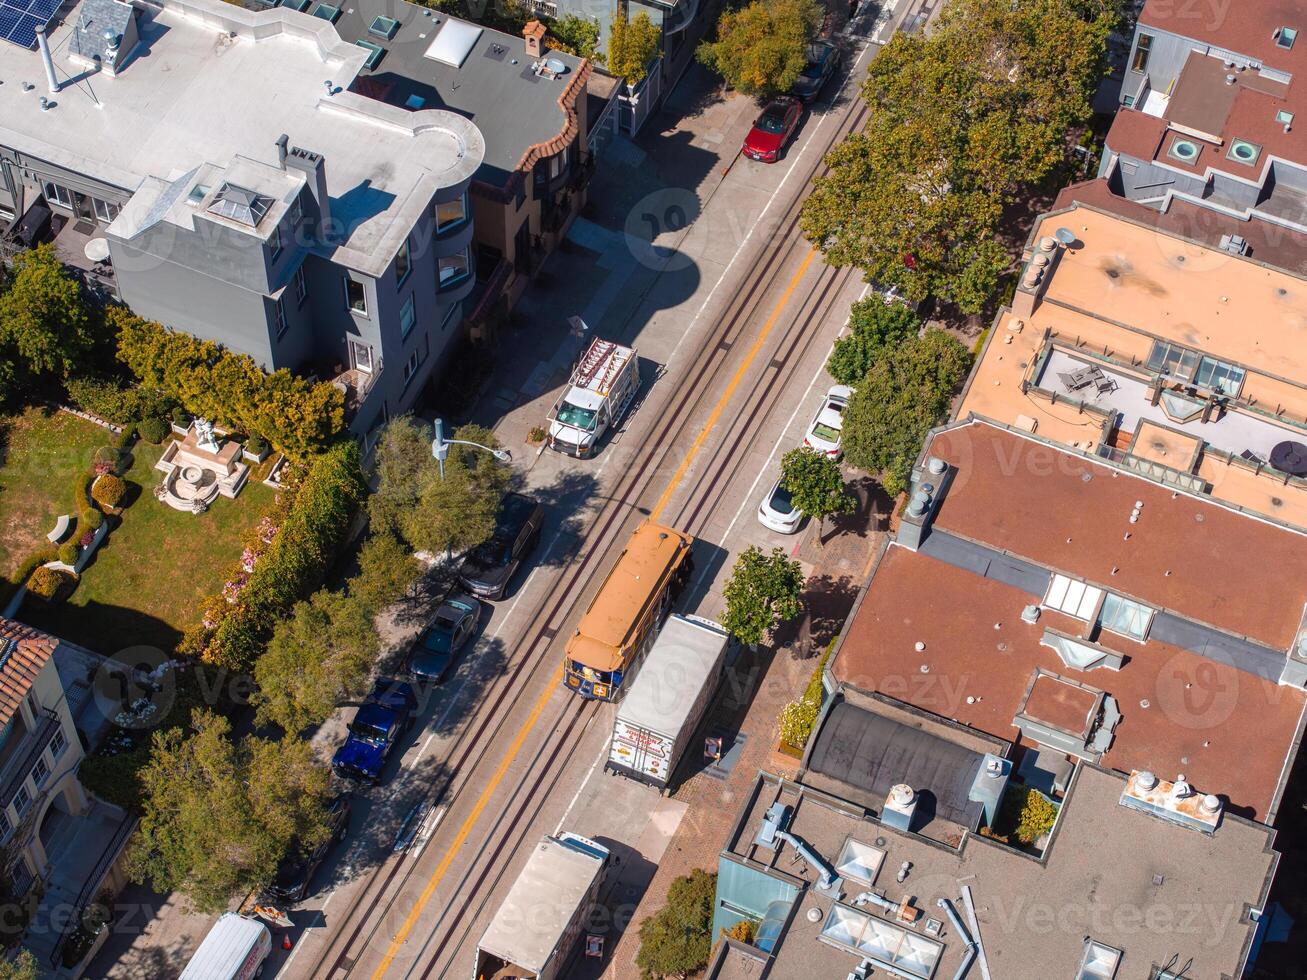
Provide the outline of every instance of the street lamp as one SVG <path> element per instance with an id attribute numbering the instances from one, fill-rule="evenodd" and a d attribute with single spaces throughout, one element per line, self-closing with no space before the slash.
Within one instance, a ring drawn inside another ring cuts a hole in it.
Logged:
<path id="1" fill-rule="evenodd" d="M 512 458 L 510 451 L 503 449 L 496 449 L 466 440 L 452 439 L 445 438 L 443 430 L 443 420 L 438 418 L 434 424 L 434 437 L 431 445 L 433 457 L 438 461 L 441 478 L 444 479 L 444 465 L 449 453 L 449 446 L 454 445 L 467 445 L 488 452 L 498 460 L 502 462 L 510 462 Z"/>

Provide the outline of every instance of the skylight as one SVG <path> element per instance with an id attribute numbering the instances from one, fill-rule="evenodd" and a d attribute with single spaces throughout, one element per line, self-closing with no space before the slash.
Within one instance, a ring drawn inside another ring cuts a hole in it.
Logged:
<path id="1" fill-rule="evenodd" d="M 1103 595 L 1103 590 L 1060 574 L 1053 574 L 1043 605 L 1079 619 L 1088 621 L 1094 614 Z"/>
<path id="2" fill-rule="evenodd" d="M 1296 39 L 1297 29 L 1289 27 L 1281 27 L 1277 33 L 1276 40 L 1277 46 L 1283 48 L 1288 49 L 1292 48 Z"/>
<path id="3" fill-rule="evenodd" d="M 423 56 L 455 68 L 460 68 L 470 53 L 483 32 L 483 28 L 477 25 L 449 18 L 440 29 Z"/>
<path id="4" fill-rule="evenodd" d="M 249 189 L 228 183 L 224 183 L 207 209 L 211 213 L 237 222 L 252 228 L 256 227 L 272 205 L 272 199 Z"/>
<path id="5" fill-rule="evenodd" d="M 868 885 L 874 884 L 885 856 L 884 850 L 850 838 L 845 843 L 836 863 L 836 871 L 842 878 L 860 881 Z"/>

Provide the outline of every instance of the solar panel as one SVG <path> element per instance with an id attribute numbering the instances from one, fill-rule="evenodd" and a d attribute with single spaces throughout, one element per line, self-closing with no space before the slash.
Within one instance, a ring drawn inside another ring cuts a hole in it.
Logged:
<path id="1" fill-rule="evenodd" d="M 43 19 L 29 14 L 20 14 L 18 22 L 9 32 L 7 37 L 11 42 L 30 49 L 36 47 L 36 28 L 46 22 Z"/>
<path id="2" fill-rule="evenodd" d="M 29 3 L 29 12 L 48 21 L 61 6 L 62 0 L 19 0 L 19 2 L 25 2 Z M 13 0 L 5 0 L 6 4 Z"/>
<path id="3" fill-rule="evenodd" d="M 3 6 L 10 7 L 22 13 L 29 12 L 32 6 L 38 0 L 3 0 Z"/>

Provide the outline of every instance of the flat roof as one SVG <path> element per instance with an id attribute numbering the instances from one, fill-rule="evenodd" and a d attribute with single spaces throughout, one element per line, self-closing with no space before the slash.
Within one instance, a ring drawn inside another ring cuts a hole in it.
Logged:
<path id="1" fill-rule="evenodd" d="M 1174 0 L 1148 0 L 1139 15 L 1138 24 L 1143 28 L 1151 27 L 1253 58 L 1279 70 L 1295 73 L 1303 67 L 1303 41 L 1307 39 L 1307 17 L 1297 0 L 1239 0 L 1237 8 L 1179 3 Z M 1283 26 L 1297 29 L 1301 36 L 1290 49 L 1277 46 L 1274 33 Z"/>
<path id="2" fill-rule="evenodd" d="M 1124 658 L 1121 669 L 1075 670 L 1041 641 L 1046 628 L 1077 636 L 1085 624 L 1047 609 L 1034 624 L 1022 621 L 1022 610 L 1043 597 L 894 544 L 886 551 L 852 618 L 830 668 L 839 682 L 882 694 L 991 735 L 1030 747 L 1014 723 L 1039 672 L 1045 676 L 1034 686 L 1035 712 L 1064 727 L 1085 730 L 1090 699 L 1084 692 L 1046 682 L 1051 674 L 1113 696 L 1122 716 L 1101 764 L 1123 771 L 1146 769 L 1173 777 L 1182 771 L 1199 790 L 1220 794 L 1249 816 L 1266 820 L 1277 803 L 1287 762 L 1294 755 L 1307 694 L 1155 638 L 1143 644 L 1102 631 L 1097 645 Z"/>
<path id="3" fill-rule="evenodd" d="M 568 142 L 575 131 L 575 100 L 584 93 L 590 66 L 583 58 L 550 49 L 545 57 L 563 62 L 567 70 L 556 79 L 537 75 L 530 69 L 534 59 L 526 54 L 524 38 L 468 23 L 438 11 L 401 0 L 389 5 L 346 7 L 335 28 L 347 42 L 363 41 L 380 46 L 385 52 L 374 69 L 364 69 L 354 82 L 354 90 L 401 108 L 418 98 L 426 108 L 450 110 L 474 122 L 484 135 L 486 153 L 477 178 L 501 186 L 536 146 L 543 146 L 547 156 L 561 148 L 547 149 L 550 142 L 564 135 Z M 467 51 L 460 65 L 433 59 L 427 50 L 450 29 L 467 29 L 458 53 Z M 399 23 L 389 38 L 369 32 L 379 13 Z"/>
<path id="4" fill-rule="evenodd" d="M 789 883 L 805 885 L 766 975 L 777 977 L 841 977 L 858 965 L 859 956 L 817 940 L 833 901 L 815 892 L 813 872 L 783 843 L 776 852 L 752 844 L 767 808 L 777 798 L 795 807 L 791 830 L 832 863 L 850 838 L 885 851 L 873 888 L 895 904 L 908 897 L 923 914 L 909 933 L 923 935 L 927 918 L 939 921 L 944 949 L 933 976 L 952 977 L 962 962 L 964 943 L 936 902 L 950 900 L 965 923 L 968 915 L 959 894 L 969 887 L 987 963 L 994 977 L 1077 977 L 1087 938 L 1124 951 L 1123 966 L 1129 976 L 1143 976 L 1149 964 L 1164 965 L 1178 953 L 1180 964 L 1191 960 L 1190 975 L 1207 978 L 1239 976 L 1255 929 L 1246 909 L 1263 907 L 1277 863 L 1272 829 L 1226 814 L 1212 837 L 1118 805 L 1126 779 L 1092 765 L 1079 766 L 1044 857 L 1035 859 L 982 837 L 967 834 L 956 849 L 881 824 L 854 805 L 763 772 L 746 799 L 723 856 Z M 845 904 L 867 885 L 845 881 Z M 898 883 L 895 872 L 905 861 L 911 863 L 906 881 Z M 888 914 L 869 904 L 862 911 L 884 919 Z M 818 909 L 817 923 L 808 922 L 808 910 Z M 968 976 L 980 975 L 975 963 Z"/>
<path id="5" fill-rule="evenodd" d="M 0 77 L 0 144 L 133 193 L 146 180 L 169 183 L 205 165 L 225 168 L 242 157 L 276 166 L 279 135 L 323 156 L 333 218 L 345 223 L 347 238 L 326 253 L 336 261 L 374 276 L 384 270 L 437 188 L 466 181 L 482 162 L 483 142 L 477 127 L 463 116 L 436 109 L 411 114 L 346 90 L 369 53 L 340 39 L 328 21 L 282 7 L 256 12 L 215 0 L 162 0 L 162 9 L 137 7 L 141 44 L 114 76 L 91 74 L 69 58 L 68 47 L 78 8 L 69 9 L 51 37 L 56 73 L 66 83 L 47 112 L 37 103 L 45 84 L 39 53 L 6 44 Z M 37 90 L 24 93 L 21 82 L 35 83 Z"/>

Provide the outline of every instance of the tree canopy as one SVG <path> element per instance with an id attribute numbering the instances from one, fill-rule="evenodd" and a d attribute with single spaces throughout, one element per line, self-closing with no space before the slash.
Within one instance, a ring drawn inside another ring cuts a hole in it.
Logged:
<path id="1" fill-rule="evenodd" d="M 38 980 L 41 974 L 39 964 L 34 954 L 29 949 L 21 949 L 12 959 L 0 957 L 0 980 Z"/>
<path id="2" fill-rule="evenodd" d="M 853 304 L 849 319 L 849 333 L 837 339 L 827 363 L 827 371 L 839 383 L 857 387 L 876 361 L 886 349 L 917 335 L 921 326 L 921 319 L 909 307 L 899 302 L 886 300 L 879 295 L 873 294 Z"/>
<path id="3" fill-rule="evenodd" d="M 781 462 L 781 484 L 790 493 L 793 504 L 804 516 L 818 520 L 820 535 L 826 517 L 837 514 L 849 513 L 856 507 L 856 501 L 847 489 L 838 462 L 827 454 L 802 446 L 786 453 Z"/>
<path id="4" fill-rule="evenodd" d="M 1011 258 L 996 237 L 1003 211 L 1019 190 L 1048 176 L 1070 154 L 1067 130 L 1089 118 L 1093 93 L 1101 75 L 1107 37 L 1118 19 L 1117 5 L 1096 0 L 951 0 L 929 34 L 896 34 L 871 63 L 861 94 L 872 110 L 865 128 L 847 138 L 828 155 L 829 173 L 816 179 L 802 216 L 803 233 L 836 265 L 858 265 L 874 282 L 898 286 L 911 301 L 936 296 L 968 312 L 980 312 L 994 295 Z"/>
<path id="5" fill-rule="evenodd" d="M 770 94 L 788 91 L 798 79 L 808 61 L 808 47 L 823 19 L 824 9 L 814 0 L 757 0 L 740 9 L 725 11 L 719 20 L 716 41 L 701 43 L 696 55 L 703 64 L 721 74 L 732 87 L 745 94 Z"/>
<path id="6" fill-rule="evenodd" d="M 661 28 L 654 24 L 647 13 L 641 12 L 629 21 L 622 13 L 614 17 L 610 29 L 607 53 L 607 68 L 614 76 L 624 79 L 632 89 L 647 77 L 649 65 L 660 51 L 662 40 Z"/>
<path id="7" fill-rule="evenodd" d="M 685 977 L 703 968 L 708 962 L 712 947 L 712 925 L 717 876 L 702 869 L 695 869 L 689 874 L 675 879 L 670 886 L 666 905 L 640 925 L 640 946 L 635 959 L 644 980 L 671 976 Z"/>
<path id="8" fill-rule="evenodd" d="M 953 395 L 970 367 L 971 354 L 958 340 L 941 330 L 929 330 L 920 338 L 914 338 L 890 349 L 875 363 L 851 399 L 844 414 L 843 443 L 847 462 L 871 473 L 879 473 L 885 490 L 895 496 L 909 486 L 911 468 L 930 429 L 947 417 Z"/>
<path id="9" fill-rule="evenodd" d="M 250 736 L 233 743 L 228 720 L 205 710 L 194 712 L 190 731 L 179 728 L 153 734 L 151 761 L 140 771 L 143 813 L 127 862 L 132 878 L 162 891 L 180 890 L 198 911 L 215 912 L 226 908 L 232 897 L 271 881 L 280 860 L 292 847 L 313 848 L 329 835 L 326 810 L 330 776 L 307 743 L 289 738 L 278 743 Z"/>
<path id="10" fill-rule="evenodd" d="M 726 608 L 720 619 L 722 626 L 742 643 L 750 645 L 761 643 L 769 631 L 777 625 L 798 615 L 804 578 L 800 563 L 788 558 L 784 549 L 776 548 L 768 555 L 752 545 L 739 555 L 724 590 Z"/>
<path id="11" fill-rule="evenodd" d="M 92 322 L 83 299 L 80 285 L 67 271 L 47 243 L 15 256 L 0 293 L 0 395 L 9 396 L 14 385 L 31 382 L 45 376 L 66 378 L 83 366 L 94 345 Z"/>

